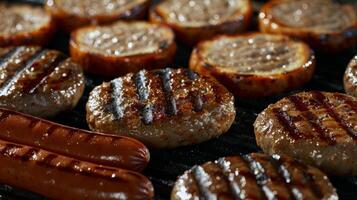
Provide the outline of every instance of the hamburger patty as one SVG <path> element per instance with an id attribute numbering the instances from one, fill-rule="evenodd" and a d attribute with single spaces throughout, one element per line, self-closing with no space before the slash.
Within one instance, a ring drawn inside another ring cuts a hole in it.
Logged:
<path id="1" fill-rule="evenodd" d="M 143 70 L 135 74 L 131 73 L 103 84 L 97 87 L 91 92 L 87 105 L 87 119 L 90 129 L 101 132 L 129 136 L 136 138 L 151 146 L 159 148 L 170 147 L 174 147 L 191 144 L 198 143 L 220 135 L 228 130 L 233 122 L 235 117 L 234 98 L 232 94 L 228 92 L 226 88 L 213 79 L 199 75 L 186 69 L 167 69 L 149 71 Z"/>
<path id="2" fill-rule="evenodd" d="M 287 154 L 303 161 L 308 164 L 315 165 L 327 173 L 334 175 L 357 175 L 357 98 L 343 94 L 322 92 L 314 91 L 316 92 L 305 92 L 297 94 L 284 98 L 276 103 L 271 105 L 261 113 L 258 116 L 254 124 L 254 127 L 257 143 L 266 153 L 272 154 L 276 153 L 281 154 Z"/>

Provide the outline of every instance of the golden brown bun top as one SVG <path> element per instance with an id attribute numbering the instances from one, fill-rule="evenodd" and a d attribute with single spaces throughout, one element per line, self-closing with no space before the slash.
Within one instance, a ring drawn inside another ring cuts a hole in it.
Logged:
<path id="1" fill-rule="evenodd" d="M 221 71 L 244 74 L 265 75 L 278 74 L 290 71 L 308 64 L 311 58 L 311 51 L 307 45 L 301 42 L 295 41 L 286 36 L 279 35 L 263 34 L 255 33 L 257 34 L 249 34 L 241 36 L 222 36 L 212 40 L 201 43 L 197 49 L 203 60 L 209 65 L 219 67 Z"/>
<path id="2" fill-rule="evenodd" d="M 349 5 L 342 5 L 335 3 L 331 0 L 273 0 L 265 5 L 262 10 L 260 17 L 265 19 L 264 23 L 269 23 L 270 18 L 276 23 L 275 26 L 281 25 L 293 28 L 299 28 L 299 30 L 306 30 L 323 33 L 339 32 L 357 24 L 357 12 Z"/>
<path id="3" fill-rule="evenodd" d="M 156 24 L 152 24 L 144 22 L 118 22 L 108 26 L 91 27 L 79 29 L 73 36 L 76 43 L 80 48 L 93 53 L 104 54 L 114 56 L 129 56 L 143 54 L 154 53 L 167 46 L 168 46 L 174 42 L 174 34 L 168 27 Z"/>
<path id="4" fill-rule="evenodd" d="M 216 25 L 221 24 L 227 21 L 236 20 L 242 18 L 242 13 L 246 13 L 250 7 L 250 0 L 204 0 L 206 1 L 198 0 L 168 0 L 164 1 L 157 6 L 155 10 L 159 16 L 163 17 L 166 22 L 173 24 L 177 24 L 181 26 L 190 27 L 197 27 L 211 25 Z"/>
<path id="5" fill-rule="evenodd" d="M 55 7 L 66 12 L 74 15 L 87 17 L 88 16 L 110 15 L 124 12 L 130 10 L 136 6 L 149 0 L 47 0 L 46 4 L 51 7 Z"/>
<path id="6" fill-rule="evenodd" d="M 18 5 L 20 4 L 13 5 L 2 3 L 0 3 L 0 35 L 9 35 L 13 34 L 31 32 L 40 28 L 44 26 L 50 22 L 51 18 L 42 8 L 28 5 Z"/>

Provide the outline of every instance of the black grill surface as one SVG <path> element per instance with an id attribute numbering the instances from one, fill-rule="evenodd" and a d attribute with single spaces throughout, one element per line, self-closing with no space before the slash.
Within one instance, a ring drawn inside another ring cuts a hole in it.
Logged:
<path id="1" fill-rule="evenodd" d="M 197 145 L 189 146 L 171 150 L 150 150 L 151 154 L 151 161 L 144 173 L 153 182 L 155 189 L 155 199 L 160 200 L 169 199 L 172 187 L 177 177 L 187 170 L 196 165 L 225 156 L 240 155 L 248 153 L 261 151 L 256 144 L 252 125 L 257 115 L 270 104 L 275 102 L 284 97 L 297 92 L 314 90 L 343 92 L 342 78 L 347 65 L 351 58 L 357 54 L 357 49 L 354 48 L 342 53 L 333 55 L 316 54 L 317 60 L 317 70 L 311 82 L 303 87 L 287 93 L 271 97 L 254 100 L 240 99 L 236 99 L 236 105 L 237 113 L 235 122 L 229 132 L 216 139 Z M 86 74 L 86 90 L 77 107 L 72 111 L 62 114 L 50 120 L 63 124 L 86 129 L 88 128 L 85 118 L 85 105 L 90 91 L 95 87 L 108 79 L 92 75 Z M 330 177 L 333 184 L 337 189 L 340 199 L 357 199 L 357 177 Z M 17 199 L 34 200 L 47 199 L 36 194 L 5 185 L 0 185 L 0 199 L 12 200 Z M 173 65 L 168 67 L 187 67 L 191 49 L 179 45 L 179 49 Z M 68 36 L 58 34 L 48 47 L 68 53 Z M 8 2 L 22 2 L 41 5 L 42 0 L 8 0 Z M 255 1 L 255 7 L 258 8 L 263 1 Z M 251 30 L 255 31 L 256 23 L 253 23 Z M 349 1 L 337 0 L 341 3 Z M 357 2 L 353 0 L 349 2 Z"/>

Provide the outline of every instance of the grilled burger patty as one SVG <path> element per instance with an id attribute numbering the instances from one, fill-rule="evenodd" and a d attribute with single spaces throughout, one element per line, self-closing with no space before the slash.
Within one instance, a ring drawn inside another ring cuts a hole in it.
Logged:
<path id="1" fill-rule="evenodd" d="M 45 6 L 47 11 L 49 11 L 59 27 L 65 31 L 70 32 L 80 27 L 92 24 L 106 24 L 111 23 L 115 21 L 127 19 L 141 19 L 145 17 L 150 4 L 151 0 L 46 0 Z"/>
<path id="2" fill-rule="evenodd" d="M 0 48 L 0 106 L 3 107 L 41 117 L 50 117 L 55 115 L 60 112 L 73 108 L 79 100 L 84 90 L 84 79 L 82 70 L 80 66 L 74 63 L 68 58 L 58 51 L 45 49 L 35 46 L 20 46 L 9 48 Z"/>
<path id="3" fill-rule="evenodd" d="M 52 36 L 55 28 L 53 22 L 51 18 L 42 8 L 28 5 L 12 4 L 7 4 L 0 1 L 0 46 L 4 47 L 4 46 L 27 45 L 43 45 L 47 43 Z"/>
<path id="4" fill-rule="evenodd" d="M 118 22 L 107 26 L 98 26 L 83 28 L 79 29 L 72 34 L 70 45 L 71 57 L 77 62 L 81 64 L 88 71 L 92 73 L 108 76 L 124 75 L 131 72 L 137 72 L 144 68 L 148 69 L 153 68 L 162 68 L 171 62 L 176 52 L 176 45 L 174 39 L 174 34 L 171 29 L 163 25 L 140 22 Z"/>
<path id="5" fill-rule="evenodd" d="M 228 130 L 233 122 L 235 117 L 234 98 L 225 88 L 212 78 L 201 76 L 193 72 L 186 69 L 167 69 L 149 71 L 143 70 L 135 74 L 131 73 L 103 84 L 97 87 L 91 92 L 87 105 L 87 119 L 90 129 L 101 132 L 129 136 L 136 138 L 153 147 L 160 148 L 171 148 L 184 145 L 198 143 L 220 135 Z"/>
<path id="6" fill-rule="evenodd" d="M 264 5 L 259 15 L 259 23 L 261 32 L 285 34 L 302 39 L 318 50 L 332 52 L 343 50 L 356 44 L 357 42 L 357 13 L 355 9 L 352 5 L 345 4 L 343 5 L 336 3 L 332 0 L 272 0 Z"/>
<path id="7" fill-rule="evenodd" d="M 301 86 L 310 80 L 313 74 L 315 67 L 315 59 L 314 54 L 310 48 L 304 43 L 293 40 L 286 36 L 280 35 L 254 33 L 245 35 L 231 36 L 221 36 L 214 39 L 202 42 L 195 48 L 191 56 L 190 65 L 191 69 L 200 73 L 213 76 L 229 89 L 234 95 L 242 97 L 258 97 L 267 96 L 278 93 Z"/>
<path id="8" fill-rule="evenodd" d="M 254 126 L 257 143 L 265 152 L 271 154 L 286 154 L 318 167 L 327 173 L 333 175 L 357 175 L 357 98 L 348 95 L 337 93 L 332 93 L 313 91 L 315 92 L 305 92 L 297 94 L 284 98 L 276 103 L 271 105 L 257 116 Z"/>
<path id="9" fill-rule="evenodd" d="M 233 200 L 238 199 L 252 199 L 256 200 L 261 199 L 282 199 L 337 200 L 338 196 L 335 190 L 326 175 L 316 168 L 305 165 L 287 156 L 274 155 L 270 156 L 259 153 L 254 153 L 243 156 L 227 157 L 221 158 L 213 162 L 208 162 L 202 165 L 194 167 L 180 176 L 176 182 L 171 195 L 171 200 L 217 199 Z"/>
<path id="10" fill-rule="evenodd" d="M 253 9 L 250 0 L 204 0 L 206 1 L 198 0 L 167 0 L 161 2 L 150 11 L 150 21 L 163 23 L 168 25 L 175 30 L 176 34 L 181 41 L 187 44 L 192 45 L 202 40 L 208 39 L 219 34 L 230 34 L 242 32 L 247 28 L 251 20 Z"/>
<path id="11" fill-rule="evenodd" d="M 344 87 L 347 94 L 357 97 L 357 56 L 355 56 L 351 61 L 348 66 L 345 73 L 344 78 Z"/>

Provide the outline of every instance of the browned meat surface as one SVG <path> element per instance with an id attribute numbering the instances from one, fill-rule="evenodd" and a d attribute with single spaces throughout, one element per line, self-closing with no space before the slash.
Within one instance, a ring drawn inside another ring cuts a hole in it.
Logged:
<path id="1" fill-rule="evenodd" d="M 201 76 L 186 69 L 167 69 L 149 71 L 143 70 L 135 74 L 131 73 L 103 84 L 97 87 L 91 92 L 87 106 L 87 120 L 91 129 L 96 131 L 134 137 L 151 146 L 159 148 L 170 147 L 174 147 L 191 144 L 198 143 L 220 135 L 228 130 L 233 122 L 235 117 L 234 98 L 226 89 L 216 81 L 210 78 Z"/>
<path id="2" fill-rule="evenodd" d="M 355 56 L 351 61 L 348 66 L 345 73 L 344 78 L 344 87 L 347 94 L 357 97 L 357 56 Z"/>
<path id="3" fill-rule="evenodd" d="M 313 74 L 315 67 L 315 59 L 314 54 L 310 48 L 304 43 L 293 40 L 286 36 L 267 34 L 254 33 L 250 34 L 233 36 L 221 36 L 214 39 L 201 42 L 194 50 L 191 56 L 190 63 L 190 68 L 198 73 L 213 76 L 229 89 L 235 95 L 241 97 L 259 97 L 273 95 L 284 91 L 302 86 L 310 80 Z"/>
<path id="4" fill-rule="evenodd" d="M 41 117 L 51 117 L 63 111 L 73 108 L 79 100 L 84 90 L 84 79 L 82 70 L 80 66 L 74 63 L 60 52 L 53 50 L 48 50 L 33 46 L 21 46 L 17 47 L 0 49 L 0 106 Z"/>
<path id="5" fill-rule="evenodd" d="M 266 153 L 272 154 L 276 153 L 290 155 L 307 163 L 318 167 L 329 174 L 336 175 L 357 175 L 357 98 L 343 94 L 322 92 L 314 91 L 316 92 L 305 92 L 297 94 L 284 98 L 276 103 L 271 105 L 260 114 L 255 121 L 254 126 L 257 143 Z"/>
<path id="6" fill-rule="evenodd" d="M 298 199 L 321 200 L 337 200 L 338 198 L 335 190 L 326 175 L 316 168 L 305 165 L 287 156 L 274 155 L 270 156 L 258 153 L 251 154 L 242 156 L 228 157 L 221 158 L 213 162 L 208 162 L 202 165 L 196 166 L 179 177 L 175 184 L 174 188 L 171 195 L 171 200 L 185 200 L 208 199 L 232 200 L 243 199 L 257 200 L 264 199 L 273 200 L 277 199 L 281 200 Z"/>

